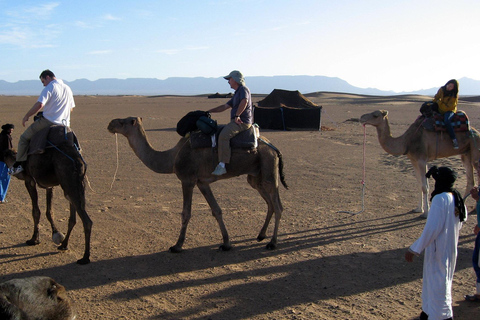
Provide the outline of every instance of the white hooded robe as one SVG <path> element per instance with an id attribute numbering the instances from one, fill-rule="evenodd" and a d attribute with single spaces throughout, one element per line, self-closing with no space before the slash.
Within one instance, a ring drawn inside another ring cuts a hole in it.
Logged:
<path id="1" fill-rule="evenodd" d="M 459 233 L 462 226 L 458 216 L 455 216 L 455 207 L 453 194 L 449 192 L 445 192 L 434 196 L 425 226 L 421 236 L 410 248 L 411 251 L 419 255 L 425 249 L 423 271 L 422 304 L 423 311 L 429 316 L 429 320 L 439 320 L 453 317 L 451 290 L 457 255 L 457 246 L 459 237 Z"/>

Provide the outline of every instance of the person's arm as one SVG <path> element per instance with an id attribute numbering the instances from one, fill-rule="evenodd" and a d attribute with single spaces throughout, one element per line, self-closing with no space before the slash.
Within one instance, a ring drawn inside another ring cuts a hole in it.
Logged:
<path id="1" fill-rule="evenodd" d="M 243 123 L 243 122 L 240 117 L 240 116 L 245 110 L 247 106 L 248 100 L 245 98 L 240 101 L 239 106 L 236 112 L 235 119 L 234 118 L 235 123 L 239 124 Z"/>
<path id="2" fill-rule="evenodd" d="M 222 112 L 230 108 L 230 105 L 226 104 L 222 105 L 221 105 L 217 107 L 213 108 L 209 110 L 207 110 L 207 112 L 214 113 Z"/>
<path id="3" fill-rule="evenodd" d="M 25 124 L 29 119 L 30 117 L 34 115 L 43 108 L 43 103 L 37 101 L 33 106 L 25 115 L 22 121 L 22 124 L 25 128 Z"/>

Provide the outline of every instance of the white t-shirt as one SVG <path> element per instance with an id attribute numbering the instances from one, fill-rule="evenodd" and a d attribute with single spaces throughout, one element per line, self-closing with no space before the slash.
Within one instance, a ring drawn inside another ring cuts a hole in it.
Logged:
<path id="1" fill-rule="evenodd" d="M 69 86 L 63 83 L 63 81 L 59 79 L 55 79 L 50 82 L 42 91 L 37 101 L 43 104 L 43 116 L 48 120 L 56 124 L 70 126 L 70 114 L 75 105 L 73 94 Z"/>

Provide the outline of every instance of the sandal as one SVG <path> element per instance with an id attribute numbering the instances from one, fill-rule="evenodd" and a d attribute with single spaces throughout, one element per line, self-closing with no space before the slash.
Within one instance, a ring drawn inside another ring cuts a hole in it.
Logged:
<path id="1" fill-rule="evenodd" d="M 468 301 L 472 301 L 472 302 L 476 301 L 480 301 L 480 295 L 475 294 L 473 295 L 465 295 L 465 300 Z"/>

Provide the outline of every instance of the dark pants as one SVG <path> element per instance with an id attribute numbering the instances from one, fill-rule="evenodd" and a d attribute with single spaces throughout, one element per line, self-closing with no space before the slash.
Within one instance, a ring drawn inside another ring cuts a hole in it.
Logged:
<path id="1" fill-rule="evenodd" d="M 457 138 L 456 137 L 451 123 L 452 117 L 453 119 L 454 114 L 452 111 L 448 111 L 444 113 L 444 121 L 447 131 L 449 135 L 452 140 Z"/>
<path id="2" fill-rule="evenodd" d="M 474 248 L 472 260 L 473 264 L 473 267 L 475 271 L 477 279 L 477 283 L 480 283 L 480 268 L 479 264 L 480 244 L 480 231 L 477 235 Z M 480 214 L 478 211 L 477 210 L 477 214 Z"/>

